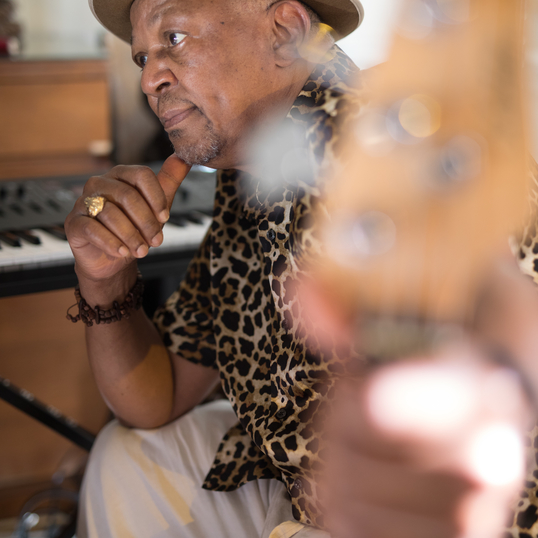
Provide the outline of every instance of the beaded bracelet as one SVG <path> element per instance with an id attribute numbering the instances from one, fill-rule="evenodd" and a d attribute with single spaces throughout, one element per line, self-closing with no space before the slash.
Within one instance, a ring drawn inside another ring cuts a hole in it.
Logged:
<path id="1" fill-rule="evenodd" d="M 103 310 L 97 304 L 93 310 L 82 297 L 78 285 L 75 289 L 76 304 L 71 306 L 67 311 L 66 318 L 74 323 L 80 320 L 88 327 L 93 326 L 93 323 L 100 324 L 107 324 L 124 319 L 129 319 L 131 310 L 137 310 L 142 306 L 142 302 L 144 286 L 140 273 L 133 288 L 129 291 L 125 300 L 121 305 L 115 300 L 111 309 Z M 72 316 L 69 312 L 70 309 L 78 305 L 79 312 L 76 316 Z"/>

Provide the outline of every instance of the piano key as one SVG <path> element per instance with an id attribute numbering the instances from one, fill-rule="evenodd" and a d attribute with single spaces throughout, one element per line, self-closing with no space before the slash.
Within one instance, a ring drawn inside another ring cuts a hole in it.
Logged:
<path id="1" fill-rule="evenodd" d="M 37 245 L 41 244 L 41 242 L 40 238 L 29 231 L 21 230 L 12 230 L 11 233 L 12 233 L 25 241 L 35 245 Z"/>
<path id="2" fill-rule="evenodd" d="M 170 217 L 168 223 L 182 227 L 184 227 L 188 225 L 188 221 L 184 216 L 180 215 L 170 215 Z"/>
<path id="3" fill-rule="evenodd" d="M 56 225 L 58 226 L 50 226 L 42 227 L 43 231 L 44 231 L 57 238 L 62 240 L 67 241 L 67 239 L 63 226 Z"/>
<path id="4" fill-rule="evenodd" d="M 0 252 L 0 272 L 21 270 L 39 267 L 48 267 L 62 264 L 73 263 L 74 259 L 68 241 L 46 232 L 42 229 L 34 229 L 29 232 L 38 238 L 42 244 L 36 245 L 25 242 L 21 247 L 5 246 Z M 204 217 L 202 224 L 189 223 L 185 226 L 179 226 L 169 223 L 165 224 L 163 230 L 163 242 L 161 246 L 155 248 L 151 248 L 148 255 L 150 256 L 156 253 L 196 248 L 204 237 L 212 220 L 208 217 Z"/>
<path id="5" fill-rule="evenodd" d="M 24 189 L 17 180 L 0 183 L 0 232 L 13 232 L 23 239 L 20 247 L 14 247 L 4 243 L 0 245 L 0 273 L 15 273 L 19 271 L 61 267 L 63 271 L 75 262 L 61 225 L 72 208 L 75 201 L 80 194 L 87 177 L 53 178 L 23 181 Z M 148 257 L 164 252 L 162 276 L 169 276 L 169 260 L 177 254 L 178 260 L 183 259 L 183 252 L 190 252 L 197 248 L 210 226 L 215 182 L 215 174 L 204 174 L 192 171 L 182 184 L 175 198 L 171 211 L 173 217 L 179 216 L 177 221 L 173 218 L 163 228 L 163 244 L 159 247 L 150 249 Z M 159 274 L 161 259 L 157 258 L 156 264 L 149 263 L 153 275 Z M 29 233 L 42 243 L 34 244 L 24 238 L 23 233 Z M 4 282 L 18 282 L 15 275 L 11 274 Z M 44 270 L 43 275 L 50 275 L 50 269 Z M 20 281 L 25 282 L 22 276 Z"/>
<path id="6" fill-rule="evenodd" d="M 194 211 L 187 213 L 186 217 L 191 223 L 198 224 L 203 224 L 205 216 L 202 214 L 198 212 Z"/>
<path id="7" fill-rule="evenodd" d="M 159 247 L 150 249 L 149 255 L 155 252 L 162 252 L 177 249 L 181 247 L 186 249 L 197 247 L 203 239 L 209 228 L 212 220 L 206 216 L 200 224 L 190 223 L 184 226 L 178 226 L 169 222 L 164 225 L 163 230 L 163 244 Z"/>
<path id="8" fill-rule="evenodd" d="M 0 241 L 11 247 L 20 248 L 22 245 L 20 240 L 17 236 L 10 232 L 6 231 L 2 232 L 0 232 Z"/>
<path id="9" fill-rule="evenodd" d="M 35 229 L 30 232 L 40 239 L 40 245 L 26 243 L 21 247 L 17 248 L 9 246 L 5 246 L 0 253 L 0 271 L 15 270 L 49 265 L 53 262 L 68 262 L 72 263 L 74 260 L 68 242 L 54 237 L 39 229 Z"/>

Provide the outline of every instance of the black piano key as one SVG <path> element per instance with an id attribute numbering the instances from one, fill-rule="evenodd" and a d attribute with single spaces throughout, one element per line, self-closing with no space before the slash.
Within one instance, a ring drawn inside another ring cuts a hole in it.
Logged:
<path id="1" fill-rule="evenodd" d="M 22 247 L 21 242 L 19 238 L 11 232 L 5 231 L 4 232 L 0 232 L 0 241 L 2 241 L 8 245 L 12 247 Z"/>
<path id="2" fill-rule="evenodd" d="M 63 226 L 59 226 L 57 225 L 55 226 L 50 226 L 42 227 L 41 229 L 46 232 L 55 237 L 62 240 L 67 241 L 67 239 Z"/>
<path id="3" fill-rule="evenodd" d="M 199 224 L 200 225 L 204 223 L 204 220 L 201 215 L 197 212 L 189 212 L 186 216 L 187 219 L 191 222 L 195 224 Z"/>
<path id="4" fill-rule="evenodd" d="M 26 241 L 34 245 L 39 245 L 41 244 L 41 240 L 40 238 L 29 231 L 21 230 L 15 230 L 10 232 L 14 233 L 13 234 Z"/>
<path id="5" fill-rule="evenodd" d="M 171 214 L 168 222 L 177 226 L 181 227 L 185 227 L 188 225 L 188 221 L 186 217 L 184 215 L 180 214 Z"/>
<path id="6" fill-rule="evenodd" d="M 212 218 L 213 216 L 213 208 L 205 208 L 207 209 L 203 209 L 197 210 L 204 215 Z"/>

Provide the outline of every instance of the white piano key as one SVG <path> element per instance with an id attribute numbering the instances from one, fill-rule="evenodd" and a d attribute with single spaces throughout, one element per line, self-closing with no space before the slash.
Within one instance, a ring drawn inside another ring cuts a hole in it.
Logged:
<path id="1" fill-rule="evenodd" d="M 35 229 L 31 231 L 42 240 L 40 245 L 34 245 L 21 239 L 21 247 L 11 247 L 2 242 L 2 250 L 0 250 L 0 271 L 12 271 L 34 267 L 39 267 L 43 262 L 54 261 L 61 261 L 66 262 L 74 260 L 68 243 L 57 238 L 39 229 Z"/>
<path id="2" fill-rule="evenodd" d="M 179 247 L 186 249 L 196 247 L 201 243 L 210 226 L 212 219 L 202 214 L 202 224 L 195 224 L 190 222 L 184 227 L 168 223 L 163 226 L 163 244 L 159 247 L 150 249 L 149 254 L 163 252 L 176 249 Z"/>

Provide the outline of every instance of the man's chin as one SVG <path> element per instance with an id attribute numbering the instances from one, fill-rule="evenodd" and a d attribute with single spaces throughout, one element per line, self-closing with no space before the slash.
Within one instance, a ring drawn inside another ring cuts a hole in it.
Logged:
<path id="1" fill-rule="evenodd" d="M 216 136 L 207 137 L 200 142 L 190 143 L 181 136 L 174 136 L 174 132 L 170 132 L 170 139 L 173 145 L 175 153 L 181 160 L 190 165 L 208 165 L 219 158 L 222 150 L 222 144 Z"/>

